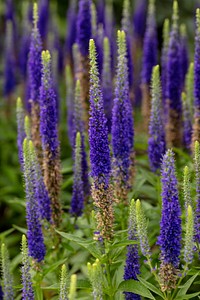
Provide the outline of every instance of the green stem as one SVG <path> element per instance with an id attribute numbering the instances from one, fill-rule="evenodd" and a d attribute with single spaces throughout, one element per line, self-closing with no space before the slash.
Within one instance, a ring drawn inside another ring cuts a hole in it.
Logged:
<path id="1" fill-rule="evenodd" d="M 153 268 L 149 255 L 147 258 L 147 264 L 149 265 L 151 273 L 154 275 L 155 279 L 159 285 L 160 287 L 160 281 L 159 277 L 156 272 L 157 271 Z M 167 297 L 169 296 L 165 293 L 167 292 L 162 292 L 166 300 L 171 300 Z"/>
<path id="2" fill-rule="evenodd" d="M 188 264 L 186 264 L 183 270 L 182 275 L 179 280 L 177 284 L 177 288 L 173 291 L 172 298 L 173 299 L 177 291 L 177 289 L 180 285 L 182 281 L 185 276 L 184 275 L 186 272 L 188 268 Z"/>

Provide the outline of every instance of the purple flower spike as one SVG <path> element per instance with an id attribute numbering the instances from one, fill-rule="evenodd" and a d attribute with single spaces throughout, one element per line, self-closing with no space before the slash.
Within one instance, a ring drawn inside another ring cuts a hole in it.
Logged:
<path id="1" fill-rule="evenodd" d="M 129 88 L 131 89 L 133 82 L 133 70 L 132 53 L 132 38 L 133 32 L 131 31 L 132 27 L 131 24 L 131 20 L 130 11 L 131 13 L 130 1 L 128 0 L 124 0 L 123 9 L 123 14 L 121 25 L 122 30 L 124 31 L 126 35 L 127 53 L 128 72 Z"/>
<path id="2" fill-rule="evenodd" d="M 158 53 L 157 52 L 158 43 L 157 38 L 156 21 L 155 14 L 155 9 L 154 0 L 150 0 L 149 3 L 147 21 L 145 35 L 144 37 L 143 50 L 142 73 L 141 75 L 142 79 L 142 83 L 145 84 L 149 85 L 151 80 L 152 68 L 156 65 L 158 60 L 157 57 Z"/>
<path id="3" fill-rule="evenodd" d="M 163 158 L 161 176 L 162 174 L 162 215 L 160 225 L 160 234 L 158 238 L 158 244 L 160 245 L 161 253 L 160 257 L 161 263 L 160 270 L 160 274 L 162 289 L 163 291 L 168 290 L 175 288 L 176 284 L 177 274 L 177 270 L 179 266 L 180 261 L 181 239 L 181 209 L 179 201 L 177 182 L 175 171 L 175 166 L 174 155 L 172 150 L 168 150 Z"/>
<path id="4" fill-rule="evenodd" d="M 130 173 L 132 168 L 131 164 L 132 164 L 133 147 L 134 139 L 133 122 L 132 107 L 130 101 L 129 95 L 128 74 L 127 62 L 126 41 L 126 37 L 123 31 L 118 31 L 118 62 L 116 79 L 115 96 L 113 109 L 112 116 L 112 137 L 113 159 L 113 177 L 115 184 L 115 188 L 117 199 L 126 201 L 127 194 L 130 187 L 130 183 L 131 179 Z"/>
<path id="5" fill-rule="evenodd" d="M 152 79 L 152 84 L 151 97 L 152 101 L 151 106 L 151 112 L 149 128 L 149 129 L 148 152 L 150 164 L 152 171 L 156 171 L 160 169 L 161 164 L 161 160 L 164 154 L 166 149 L 165 142 L 165 137 L 163 121 L 162 115 L 163 113 L 162 109 L 161 96 L 161 89 L 160 78 L 159 67 L 158 65 L 153 68 Z"/>
<path id="6" fill-rule="evenodd" d="M 26 138 L 23 145 L 24 155 L 24 176 L 26 191 L 27 206 L 26 207 L 26 217 L 28 230 L 27 233 L 29 255 L 33 258 L 38 262 L 44 261 L 45 251 L 46 253 L 44 242 L 40 220 L 39 208 L 35 196 L 35 188 L 34 167 L 35 167 L 33 158 L 32 153 L 33 149 L 33 143 Z"/>
<path id="7" fill-rule="evenodd" d="M 168 93 L 167 95 L 167 64 L 168 56 L 169 38 L 169 19 L 165 19 L 163 27 L 163 40 L 161 58 L 161 68 L 162 72 L 161 72 L 162 90 L 162 96 L 163 102 L 164 114 L 165 118 L 164 119 L 166 123 L 167 113 L 167 105 L 166 105 Z"/>
<path id="8" fill-rule="evenodd" d="M 88 55 L 89 45 L 89 41 L 91 37 L 92 32 L 91 25 L 91 15 L 90 6 L 91 1 L 89 0 L 80 0 L 79 5 L 79 10 L 77 18 L 77 42 L 79 46 L 79 49 L 81 53 L 84 57 Z"/>
<path id="9" fill-rule="evenodd" d="M 5 54 L 4 77 L 4 96 L 7 97 L 11 96 L 14 90 L 16 85 L 15 70 L 15 58 L 14 51 L 13 28 L 13 24 L 9 19 L 6 23 L 6 31 L 5 50 Z"/>
<path id="10" fill-rule="evenodd" d="M 181 75 L 182 89 L 184 86 L 186 73 L 187 73 L 189 65 L 189 60 L 188 45 L 186 29 L 185 23 L 180 26 L 180 55 L 181 71 L 182 77 Z"/>
<path id="11" fill-rule="evenodd" d="M 194 67 L 194 121 L 193 125 L 192 144 L 192 148 L 194 148 L 195 141 L 200 141 L 200 93 L 200 10 L 199 7 L 196 11 L 196 27 L 195 44 L 195 48 Z"/>
<path id="12" fill-rule="evenodd" d="M 32 152 L 34 163 L 34 169 L 35 183 L 36 181 L 35 188 L 35 196 L 38 202 L 39 208 L 40 218 L 44 220 L 45 219 L 50 222 L 51 220 L 51 210 L 50 199 L 46 188 L 44 182 L 42 174 L 41 168 L 37 160 L 37 158 L 35 150 L 33 150 L 33 154 Z"/>
<path id="13" fill-rule="evenodd" d="M 60 166 L 60 150 L 58 137 L 56 99 L 56 95 L 53 87 L 53 83 L 51 69 L 51 57 L 49 51 L 42 51 L 42 75 L 40 91 L 40 131 L 42 143 L 43 155 L 44 180 L 50 199 L 51 199 L 52 217 L 54 224 L 59 225 L 61 220 L 61 214 L 62 212 L 60 203 L 59 198 L 61 179 Z"/>
<path id="14" fill-rule="evenodd" d="M 74 144 L 74 128 L 73 124 L 74 106 L 74 87 L 72 71 L 70 65 L 67 65 L 66 68 L 66 97 L 67 115 L 67 131 L 69 140 L 72 148 L 73 148 Z"/>
<path id="15" fill-rule="evenodd" d="M 133 16 L 134 34 L 135 38 L 141 42 L 142 42 L 144 37 L 146 24 L 147 3 L 147 1 L 145 0 L 138 0 L 136 3 L 136 4 Z"/>
<path id="16" fill-rule="evenodd" d="M 81 173 L 83 185 L 84 194 L 85 200 L 86 200 L 90 193 L 90 186 L 88 176 L 88 169 L 87 156 L 85 148 L 85 125 L 83 120 L 83 116 L 81 98 L 81 91 L 80 82 L 81 81 L 77 80 L 76 84 L 74 102 L 73 126 L 73 147 L 75 150 L 76 141 L 76 137 L 78 132 L 80 133 L 81 145 Z"/>
<path id="17" fill-rule="evenodd" d="M 20 98 L 18 98 L 17 101 L 16 111 L 17 119 L 17 129 L 18 133 L 17 140 L 18 151 L 20 166 L 21 166 L 21 170 L 23 170 L 23 142 L 25 137 L 24 124 L 24 120 L 25 114 L 22 102 Z"/>
<path id="18" fill-rule="evenodd" d="M 72 47 L 76 40 L 76 28 L 77 16 L 76 11 L 77 1 L 71 0 L 70 3 L 67 13 L 67 18 L 66 16 L 67 22 L 67 29 L 65 45 L 65 51 L 67 58 L 67 60 L 68 64 L 71 60 L 72 62 Z"/>
<path id="19" fill-rule="evenodd" d="M 21 270 L 22 276 L 21 275 L 22 281 L 22 300 L 35 300 L 32 281 L 30 270 L 31 269 L 30 264 L 28 253 L 28 250 L 26 237 L 24 234 L 22 237 L 22 266 Z"/>
<path id="20" fill-rule="evenodd" d="M 170 35 L 169 46 L 168 50 L 167 71 L 167 96 L 169 109 L 169 113 L 167 126 L 166 137 L 167 142 L 170 147 L 179 147 L 182 141 L 182 135 L 181 131 L 182 123 L 181 117 L 182 113 L 181 92 L 181 68 L 180 51 L 180 47 L 178 27 L 178 5 L 177 1 L 174 1 L 173 8 L 173 20 L 172 29 Z"/>
<path id="21" fill-rule="evenodd" d="M 39 30 L 43 43 L 45 42 L 47 35 L 48 31 L 49 13 L 49 0 L 40 0 L 39 5 L 39 15 L 38 26 Z"/>
<path id="22" fill-rule="evenodd" d="M 31 99 L 34 103 L 38 103 L 39 101 L 39 90 L 41 83 L 41 66 L 42 68 L 41 59 L 42 46 L 41 37 L 37 25 L 38 21 L 37 4 L 34 4 L 34 26 L 32 30 L 30 46 L 30 49 L 28 63 L 28 71 L 30 83 L 30 93 Z"/>
<path id="23" fill-rule="evenodd" d="M 190 112 L 190 109 L 187 97 L 189 96 L 183 92 L 182 94 L 182 98 L 183 116 L 183 143 L 186 148 L 186 149 L 190 150 L 191 146 L 192 136 L 192 120 Z"/>
<path id="24" fill-rule="evenodd" d="M 1 284 L 0 287 L 0 300 L 3 300 L 3 292 Z"/>
<path id="25" fill-rule="evenodd" d="M 93 64 L 95 65 L 95 69 L 91 68 L 90 73 L 91 74 L 90 79 L 90 103 L 91 107 L 90 111 L 89 130 L 90 153 L 91 167 L 91 176 L 96 179 L 99 184 L 103 184 L 108 187 L 111 169 L 110 155 L 110 151 L 108 141 L 108 133 L 106 117 L 105 117 L 103 105 L 103 99 L 102 94 L 100 89 L 100 85 L 98 75 L 98 71 L 96 70 L 96 50 L 95 45 L 93 40 L 90 40 L 91 56 L 92 56 L 91 61 L 91 65 Z"/>
<path id="26" fill-rule="evenodd" d="M 95 203 L 97 210 L 97 227 L 100 231 L 100 237 L 110 240 L 113 235 L 113 210 L 112 206 L 113 198 L 112 192 L 109 184 L 110 178 L 111 169 L 110 152 L 108 138 L 108 131 L 106 118 L 104 112 L 103 103 L 103 99 L 100 87 L 100 83 L 98 70 L 96 56 L 96 49 L 95 45 L 94 40 L 90 40 L 89 52 L 90 62 L 90 108 L 89 131 L 90 156 L 91 166 L 91 175 L 93 180 L 92 191 L 92 197 Z"/>
<path id="27" fill-rule="evenodd" d="M 200 145 L 198 141 L 195 141 L 194 150 L 194 164 L 195 168 L 196 186 L 196 202 L 195 221 L 195 226 L 194 224 L 195 232 L 195 242 L 200 243 Z M 200 253 L 199 254 L 200 256 Z"/>
<path id="28" fill-rule="evenodd" d="M 75 146 L 75 153 L 74 157 L 75 161 L 74 168 L 74 175 L 73 190 L 71 204 L 71 208 L 70 212 L 72 215 L 77 217 L 81 215 L 83 211 L 84 203 L 84 194 L 82 177 L 82 173 L 81 162 L 82 158 L 81 151 L 81 139 L 80 132 L 77 132 Z"/>
<path id="29" fill-rule="evenodd" d="M 113 100 L 112 102 L 113 94 L 112 74 L 111 69 L 111 61 L 110 44 L 109 40 L 106 36 L 104 39 L 104 51 L 103 62 L 102 81 L 102 89 L 104 105 L 105 114 L 107 118 L 107 121 L 109 133 L 111 132 L 112 116 L 112 112 Z"/>
<path id="30" fill-rule="evenodd" d="M 126 263 L 124 271 L 124 280 L 127 280 L 132 279 L 137 280 L 137 276 L 140 272 L 138 245 L 136 244 L 134 245 L 129 245 L 127 248 L 127 252 Z M 131 241 L 137 241 L 137 232 L 136 211 L 136 205 L 134 200 L 132 200 L 130 205 L 129 224 L 129 228 L 128 239 Z M 125 299 L 128 300 L 140 300 L 141 298 L 140 296 L 133 293 L 125 292 Z"/>

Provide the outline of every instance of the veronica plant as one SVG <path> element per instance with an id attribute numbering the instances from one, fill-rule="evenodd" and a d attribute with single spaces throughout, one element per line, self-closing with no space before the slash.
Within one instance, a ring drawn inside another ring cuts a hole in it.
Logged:
<path id="1" fill-rule="evenodd" d="M 89 0 L 82 0 L 80 1 L 79 2 L 79 9 L 77 19 L 77 42 L 79 47 L 80 55 L 80 64 L 79 69 L 80 71 L 78 79 L 80 80 L 81 86 L 81 97 L 83 105 L 86 109 L 88 108 L 89 90 L 89 64 L 88 57 L 89 41 L 92 35 L 91 13 L 91 4 L 90 6 L 91 1 Z"/>
<path id="2" fill-rule="evenodd" d="M 127 251 L 126 262 L 124 270 L 124 279 L 127 280 L 132 279 L 137 280 L 137 276 L 140 272 L 139 255 L 138 250 L 138 245 L 136 244 L 134 245 L 130 245 L 127 247 Z M 130 205 L 129 218 L 129 224 L 128 239 L 131 241 L 138 241 L 137 228 L 136 208 L 136 204 L 135 200 L 132 200 Z M 125 295 L 126 300 L 130 300 L 132 299 L 137 300 L 141 300 L 140 296 L 135 294 L 126 292 Z"/>
<path id="3" fill-rule="evenodd" d="M 173 13 L 172 20 L 173 18 L 172 29 L 170 35 L 169 46 L 168 50 L 167 71 L 167 84 L 168 106 L 169 108 L 168 113 L 166 131 L 166 139 L 168 146 L 172 147 L 173 146 L 177 147 L 181 145 L 182 139 L 182 134 L 181 130 L 182 126 L 182 114 L 181 91 L 181 71 L 180 48 L 179 36 L 178 17 L 178 5 L 177 1 L 174 1 L 173 8 Z"/>
<path id="4" fill-rule="evenodd" d="M 58 128 L 56 106 L 56 95 L 53 86 L 51 70 L 51 57 L 49 51 L 42 51 L 42 75 L 40 91 L 40 131 L 42 143 L 43 157 L 44 181 L 51 201 L 52 217 L 53 222 L 55 225 L 59 225 L 61 220 L 61 215 L 62 211 L 60 202 L 59 198 L 60 190 L 61 179 L 60 164 L 60 150 L 58 136 Z"/>
<path id="5" fill-rule="evenodd" d="M 142 88 L 142 114 L 144 118 L 144 122 L 147 128 L 148 124 L 150 115 L 150 96 L 149 85 L 150 87 L 152 69 L 157 63 L 157 42 L 158 44 L 157 37 L 156 21 L 155 14 L 155 1 L 153 0 L 149 0 L 148 13 L 147 17 L 146 28 L 143 45 L 142 71 L 141 76 L 142 80 L 141 90 Z"/>
<path id="6" fill-rule="evenodd" d="M 25 235 L 23 235 L 22 238 L 22 270 L 21 268 L 22 276 L 22 299 L 25 300 L 33 300 L 35 299 L 34 294 L 32 283 L 32 280 L 30 270 L 31 270 L 29 258 L 28 253 L 27 240 Z"/>
<path id="7" fill-rule="evenodd" d="M 33 26 L 31 35 L 30 48 L 28 59 L 28 78 L 30 91 L 31 107 L 32 130 L 32 136 L 34 145 L 36 148 L 38 158 L 41 164 L 42 164 L 41 142 L 40 133 L 40 110 L 39 95 L 39 91 L 41 83 L 41 70 L 42 66 L 41 61 L 42 43 L 41 38 L 38 27 L 38 8 L 36 3 L 34 3 L 33 12 Z"/>
<path id="8" fill-rule="evenodd" d="M 19 160 L 21 168 L 22 171 L 23 169 L 23 141 L 25 137 L 24 124 L 24 120 L 25 114 L 22 101 L 21 102 L 21 98 L 18 98 L 17 101 L 16 111 L 17 119 L 17 130 L 18 134 L 17 139 L 18 152 Z"/>
<path id="9" fill-rule="evenodd" d="M 2 275 L 3 293 L 3 299 L 12 300 L 14 300 L 14 296 L 13 281 L 13 275 L 11 274 L 10 267 L 10 261 L 8 251 L 6 245 L 3 243 L 1 246 L 1 265 Z"/>
<path id="10" fill-rule="evenodd" d="M 113 106 L 112 99 L 113 90 L 112 81 L 111 62 L 110 43 L 108 37 L 105 37 L 103 43 L 103 48 L 104 52 L 103 57 L 103 61 L 102 80 L 102 89 L 104 105 L 105 114 L 107 118 L 108 130 L 111 131 L 112 117 L 112 104 Z"/>
<path id="11" fill-rule="evenodd" d="M 133 151 L 134 135 L 133 121 L 132 108 L 129 96 L 128 75 L 127 62 L 126 41 L 126 37 L 124 31 L 118 31 L 118 60 L 116 80 L 115 95 L 113 110 L 112 115 L 112 139 L 113 159 L 112 172 L 116 197 L 119 202 L 127 201 L 127 194 L 132 184 L 133 177 L 134 171 L 134 149 Z"/>
<path id="12" fill-rule="evenodd" d="M 68 300 L 67 293 L 67 270 L 66 265 L 63 265 L 61 271 L 60 285 L 59 300 Z"/>
<path id="13" fill-rule="evenodd" d="M 94 40 L 91 39 L 90 42 L 89 54 L 90 60 L 90 108 L 89 131 L 90 156 L 91 168 L 91 175 L 93 180 L 92 189 L 92 196 L 94 203 L 98 210 L 97 215 L 97 221 L 101 236 L 107 239 L 111 239 L 113 232 L 113 210 L 112 206 L 113 199 L 110 184 L 111 167 L 110 152 L 108 140 L 108 131 L 106 119 L 104 112 L 103 105 L 103 99 L 100 87 L 100 83 L 96 59 L 96 50 Z"/>
<path id="14" fill-rule="evenodd" d="M 196 29 L 195 44 L 195 48 L 194 67 L 194 121 L 193 126 L 192 145 L 193 150 L 195 141 L 200 141 L 200 130 L 199 126 L 200 122 L 200 91 L 199 87 L 200 79 L 200 65 L 199 61 L 200 55 L 200 9 L 196 9 Z"/>
<path id="15" fill-rule="evenodd" d="M 34 147 L 32 141 L 25 138 L 23 145 L 24 161 L 24 177 L 26 193 L 26 198 L 27 202 L 26 207 L 26 217 L 28 230 L 27 232 L 28 246 L 29 254 L 37 263 L 41 262 L 44 258 L 46 250 L 45 248 L 40 218 L 39 208 L 37 200 L 35 196 L 35 188 L 34 167 L 34 154 L 33 156 Z"/>
<path id="16" fill-rule="evenodd" d="M 161 89 L 160 78 L 159 67 L 158 65 L 153 68 L 152 77 L 151 104 L 151 113 L 149 127 L 148 153 L 149 157 L 150 165 L 151 168 L 154 172 L 160 169 L 161 164 L 161 160 L 165 152 L 165 136 L 163 120 L 163 114 L 161 98 Z"/>
<path id="17" fill-rule="evenodd" d="M 162 70 L 161 75 L 162 91 L 162 95 L 164 111 L 165 116 L 164 121 L 166 119 L 167 111 L 166 112 L 167 107 L 166 103 L 167 99 L 167 62 L 168 56 L 169 38 L 169 19 L 165 19 L 163 27 L 163 40 L 161 58 L 161 68 Z"/>
<path id="18" fill-rule="evenodd" d="M 74 99 L 74 103 L 73 122 L 73 149 L 75 149 L 76 142 L 76 138 L 78 131 L 80 134 L 80 153 L 81 159 L 80 164 L 82 177 L 81 179 L 83 183 L 84 199 L 86 202 L 90 192 L 90 185 L 88 175 L 88 166 L 86 149 L 85 142 L 85 130 L 84 115 L 82 110 L 81 95 L 81 87 L 79 79 L 78 81 L 77 79 L 76 83 Z"/>

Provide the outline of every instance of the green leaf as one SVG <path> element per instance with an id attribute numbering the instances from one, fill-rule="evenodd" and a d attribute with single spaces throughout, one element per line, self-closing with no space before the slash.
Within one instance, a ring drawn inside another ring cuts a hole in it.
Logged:
<path id="1" fill-rule="evenodd" d="M 0 239 L 2 239 L 7 236 L 15 230 L 12 228 L 10 229 L 5 231 L 0 234 Z"/>
<path id="2" fill-rule="evenodd" d="M 45 286 L 41 288 L 44 290 L 59 290 L 60 286 L 58 283 L 56 283 L 54 284 L 49 286 Z"/>
<path id="3" fill-rule="evenodd" d="M 200 292 L 195 292 L 197 293 L 194 293 L 186 295 L 180 296 L 175 298 L 175 300 L 180 300 L 191 299 L 195 299 L 193 298 L 199 295 L 200 295 Z"/>
<path id="4" fill-rule="evenodd" d="M 81 280 L 77 280 L 77 282 L 76 287 L 80 289 L 87 289 L 91 288 L 91 284 L 90 284 L 89 280 L 87 280 L 79 279 Z M 59 283 L 55 283 L 55 284 L 48 286 L 42 287 L 43 290 L 59 290 L 60 286 Z M 67 284 L 68 288 L 70 287 L 70 283 Z"/>
<path id="5" fill-rule="evenodd" d="M 12 227 L 18 230 L 18 231 L 26 235 L 27 233 L 27 229 L 16 225 L 15 224 L 11 225 L 14 226 Z"/>
<path id="6" fill-rule="evenodd" d="M 199 274 L 200 272 L 198 272 L 190 278 L 184 285 L 179 287 L 180 289 L 178 292 L 176 297 L 178 297 L 185 296 L 188 290 L 195 279 Z"/>
<path id="7" fill-rule="evenodd" d="M 67 258 L 60 260 L 56 262 L 55 263 L 50 265 L 50 267 L 48 267 L 48 268 L 44 270 L 43 275 L 43 277 L 54 270 L 58 268 L 57 267 L 65 263 L 67 259 Z"/>
<path id="8" fill-rule="evenodd" d="M 154 285 L 148 282 L 142 278 L 138 276 L 139 277 L 137 277 L 140 282 L 148 289 L 160 296 L 161 298 L 165 299 L 161 291 Z"/>
<path id="9" fill-rule="evenodd" d="M 100 251 L 99 250 L 95 245 L 95 242 L 92 240 L 89 241 L 80 237 L 70 234 L 62 232 L 56 230 L 56 232 L 62 236 L 63 237 L 71 241 L 72 241 L 86 249 L 96 258 L 101 259 L 102 256 Z"/>
<path id="10" fill-rule="evenodd" d="M 131 292 L 142 296 L 146 298 L 155 300 L 154 296 L 151 293 L 143 284 L 137 281 L 133 280 L 129 280 L 121 282 L 118 288 L 118 290 L 122 291 Z"/>
<path id="11" fill-rule="evenodd" d="M 112 249 L 125 246 L 136 244 L 138 244 L 138 241 L 125 240 L 121 242 L 118 242 L 112 245 L 111 248 Z"/>
<path id="12" fill-rule="evenodd" d="M 36 297 L 37 300 L 43 300 L 43 294 L 42 290 L 40 286 L 36 286 L 38 287 L 35 287 L 35 291 Z"/>

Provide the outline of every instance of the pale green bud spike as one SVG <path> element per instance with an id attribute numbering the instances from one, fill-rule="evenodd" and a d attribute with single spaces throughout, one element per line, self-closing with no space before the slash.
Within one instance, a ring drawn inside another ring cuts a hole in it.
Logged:
<path id="1" fill-rule="evenodd" d="M 98 300 L 102 299 L 103 291 L 102 292 L 103 275 L 100 261 L 98 260 L 100 259 L 96 259 L 96 261 L 92 265 L 89 263 L 87 263 L 88 273 L 89 279 L 92 285 L 94 299 L 98 299 Z"/>
<path id="2" fill-rule="evenodd" d="M 136 235 L 137 228 L 136 213 L 136 203 L 134 199 L 132 199 L 130 204 L 129 213 L 129 231 L 132 233 Z"/>
<path id="3" fill-rule="evenodd" d="M 104 53 L 104 57 L 110 57 L 110 43 L 108 37 L 104 37 L 103 44 Z"/>
<path id="4" fill-rule="evenodd" d="M 23 151 L 25 166 L 25 174 L 26 172 L 26 162 L 27 162 L 29 157 L 29 153 L 28 148 L 29 150 L 28 144 L 28 140 L 26 137 L 23 142 Z"/>
<path id="5" fill-rule="evenodd" d="M 91 6 L 91 15 L 92 31 L 92 36 L 95 37 L 96 37 L 97 31 L 97 16 L 96 7 L 94 3 L 92 1 Z"/>
<path id="6" fill-rule="evenodd" d="M 118 53 L 120 57 L 120 55 L 125 56 L 126 54 L 126 35 L 124 31 L 122 31 L 118 30 L 117 34 L 118 46 Z"/>
<path id="7" fill-rule="evenodd" d="M 175 0 L 174 0 L 173 4 L 173 8 L 172 23 L 173 21 L 172 25 L 174 29 L 177 29 L 178 27 L 179 11 L 178 8 L 178 2 Z"/>
<path id="8" fill-rule="evenodd" d="M 74 125 L 75 131 L 80 130 L 80 128 L 84 125 L 82 124 L 83 116 L 83 111 L 81 97 L 81 87 L 80 80 L 77 80 L 76 83 L 75 89 L 74 106 L 74 120 L 77 120 L 74 123 Z"/>
<path id="9" fill-rule="evenodd" d="M 141 204 L 140 200 L 138 199 L 136 202 L 136 213 L 137 229 L 138 239 L 139 237 L 141 251 L 144 256 L 148 258 L 150 258 L 150 248 L 148 240 L 147 225 L 146 217 L 145 217 Z"/>
<path id="10" fill-rule="evenodd" d="M 23 259 L 28 257 L 28 251 L 27 244 L 27 240 L 25 235 L 22 235 L 22 253 Z"/>
<path id="11" fill-rule="evenodd" d="M 80 152 L 81 143 L 81 139 L 80 132 L 77 132 L 76 137 L 76 147 Z"/>
<path id="12" fill-rule="evenodd" d="M 68 296 L 69 300 L 75 300 L 76 298 L 76 293 L 77 295 L 76 291 L 77 281 L 77 276 L 78 275 L 74 274 L 71 276 L 70 285 L 69 294 Z"/>
<path id="13" fill-rule="evenodd" d="M 11 20 L 7 20 L 6 23 L 6 48 L 10 48 L 12 46 L 13 48 L 13 22 L 12 24 Z"/>
<path id="14" fill-rule="evenodd" d="M 150 17 L 154 16 L 155 12 L 155 0 L 149 0 L 148 11 L 148 17 Z"/>
<path id="15" fill-rule="evenodd" d="M 73 84 L 73 78 L 71 69 L 70 65 L 66 65 L 65 72 L 66 80 L 67 90 L 69 87 L 70 89 Z"/>
<path id="16" fill-rule="evenodd" d="M 185 24 L 181 24 L 180 27 L 180 33 L 182 37 L 186 37 L 187 35 L 186 29 L 186 25 Z"/>
<path id="17" fill-rule="evenodd" d="M 197 33 L 199 36 L 200 32 L 200 9 L 198 8 L 197 7 L 196 14 L 196 27 Z"/>
<path id="18" fill-rule="evenodd" d="M 28 249 L 27 240 L 25 235 L 23 235 L 22 238 L 22 245 L 21 249 L 22 255 L 22 266 L 21 270 L 22 276 L 23 294 L 23 299 L 29 295 L 30 296 L 31 294 L 33 298 L 34 296 L 34 292 L 32 286 L 32 280 L 30 270 L 30 260 L 28 254 Z"/>
<path id="19" fill-rule="evenodd" d="M 67 270 L 66 265 L 62 265 L 61 272 L 60 287 L 59 300 L 68 300 L 67 293 Z"/>
<path id="20" fill-rule="evenodd" d="M 127 33 L 129 32 L 131 28 L 130 23 L 130 15 L 131 11 L 130 6 L 130 1 L 128 0 L 124 0 L 123 6 L 122 21 L 122 30 L 123 30 Z"/>
<path id="21" fill-rule="evenodd" d="M 192 263 L 193 259 L 194 243 L 194 220 L 193 211 L 191 205 L 189 205 L 187 209 L 186 227 L 185 239 L 184 254 L 184 260 L 187 265 L 191 263 Z"/>
<path id="22" fill-rule="evenodd" d="M 160 74 L 159 65 L 157 65 L 153 67 L 152 76 L 152 102 L 155 99 L 156 100 L 160 98 L 161 96 L 161 91 Z"/>
<path id="23" fill-rule="evenodd" d="M 49 51 L 47 50 L 43 50 L 41 55 L 43 68 L 44 77 L 42 79 L 44 85 L 47 90 L 49 86 L 50 71 L 51 61 L 51 56 Z"/>
<path id="24" fill-rule="evenodd" d="M 193 118 L 194 112 L 194 64 L 192 61 L 189 66 L 188 73 L 187 71 L 185 82 L 186 92 L 187 98 L 187 102 L 189 107 L 191 119 Z"/>
<path id="25" fill-rule="evenodd" d="M 31 137 L 31 127 L 30 118 L 27 116 L 25 116 L 24 125 L 24 127 L 27 139 L 29 139 L 30 141 Z"/>
<path id="26" fill-rule="evenodd" d="M 165 19 L 163 29 L 163 42 L 164 48 L 168 48 L 169 42 L 170 25 L 169 19 Z"/>
<path id="27" fill-rule="evenodd" d="M 160 74 L 160 70 L 159 65 L 157 65 L 153 67 L 152 74 L 152 78 L 151 95 L 151 103 L 152 101 L 151 113 L 154 117 L 154 122 L 159 122 L 159 116 L 161 109 L 161 89 Z"/>
<path id="28" fill-rule="evenodd" d="M 4 295 L 4 299 L 8 299 L 13 300 L 14 298 L 13 282 L 13 278 L 10 271 L 10 263 L 8 251 L 4 243 L 1 246 L 1 263 L 2 275 L 3 291 Z"/>
<path id="29" fill-rule="evenodd" d="M 94 102 L 98 102 L 100 98 L 100 84 L 99 75 L 96 58 L 96 48 L 95 43 L 93 39 L 90 39 L 89 46 L 89 50 L 90 68 L 90 78 L 92 83 L 92 87 L 94 91 L 94 96 L 93 100 Z"/>
<path id="30" fill-rule="evenodd" d="M 195 141 L 195 154 L 194 152 L 195 156 L 194 154 L 195 163 L 199 165 L 200 163 L 200 159 L 199 161 L 200 157 L 200 145 L 198 141 Z"/>
<path id="31" fill-rule="evenodd" d="M 186 94 L 187 93 L 183 92 L 181 94 L 181 98 L 184 104 L 186 101 L 186 97 L 187 99 Z"/>
<path id="32" fill-rule="evenodd" d="M 52 54 L 52 74 L 55 81 L 57 80 L 58 72 L 58 51 L 57 49 L 53 49 Z"/>
<path id="33" fill-rule="evenodd" d="M 47 50 L 43 50 L 42 53 L 42 62 L 44 66 L 48 65 L 51 60 L 51 56 L 49 51 Z"/>
<path id="34" fill-rule="evenodd" d="M 33 8 L 33 20 L 34 28 L 36 29 L 37 28 L 38 20 L 38 7 L 37 3 L 34 3 Z"/>
<path id="35" fill-rule="evenodd" d="M 74 64 L 74 69 L 75 75 L 77 78 L 77 74 L 78 74 L 81 63 L 81 58 L 78 45 L 76 42 L 74 45 L 73 43 L 72 49 L 72 53 Z"/>
<path id="36" fill-rule="evenodd" d="M 188 166 L 185 166 L 184 170 L 183 185 L 183 190 L 184 198 L 185 208 L 187 212 L 187 209 L 189 205 L 192 206 L 192 201 L 190 187 L 191 186 L 190 179 L 190 174 Z"/>
<path id="37" fill-rule="evenodd" d="M 18 97 L 17 100 L 17 105 L 16 106 L 18 110 L 19 110 L 23 109 L 23 105 L 22 101 L 20 97 Z"/>
<path id="38" fill-rule="evenodd" d="M 103 44 L 104 57 L 103 58 L 103 77 L 105 80 L 105 77 L 111 76 L 111 65 L 110 48 L 110 43 L 108 37 L 104 37 Z"/>

